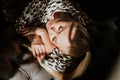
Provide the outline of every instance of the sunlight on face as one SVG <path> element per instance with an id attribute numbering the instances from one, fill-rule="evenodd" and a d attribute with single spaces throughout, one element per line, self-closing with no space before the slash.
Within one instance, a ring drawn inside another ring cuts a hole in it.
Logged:
<path id="1" fill-rule="evenodd" d="M 66 53 L 68 53 L 70 50 L 71 46 L 71 42 L 73 39 L 76 31 L 76 27 L 74 27 L 72 26 L 72 22 L 58 21 L 59 22 L 55 21 L 49 21 L 46 25 L 46 27 L 48 31 L 50 38 L 51 41 L 61 50 Z"/>

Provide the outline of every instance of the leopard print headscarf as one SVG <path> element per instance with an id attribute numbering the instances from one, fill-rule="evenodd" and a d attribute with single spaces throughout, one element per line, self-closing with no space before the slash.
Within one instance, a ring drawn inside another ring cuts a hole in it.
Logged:
<path id="1" fill-rule="evenodd" d="M 77 10 L 69 0 L 32 0 L 34 1 L 30 2 L 23 12 L 22 16 L 20 17 L 16 20 L 16 25 L 15 25 L 17 28 L 18 33 L 21 29 L 22 25 L 28 25 L 32 22 L 42 22 L 46 23 L 50 18 L 51 14 L 55 11 L 61 11 L 70 13 L 72 16 L 76 17 L 81 24 L 85 27 L 90 23 L 93 21 L 88 17 L 86 13 L 84 13 L 81 9 Z"/>

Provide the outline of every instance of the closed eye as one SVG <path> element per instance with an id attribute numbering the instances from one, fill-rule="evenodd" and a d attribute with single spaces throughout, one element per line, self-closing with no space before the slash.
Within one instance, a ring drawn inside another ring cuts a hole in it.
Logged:
<path id="1" fill-rule="evenodd" d="M 52 41 L 56 43 L 57 39 L 58 38 L 54 37 L 53 36 Z"/>
<path id="2" fill-rule="evenodd" d="M 59 32 L 63 31 L 64 27 L 62 26 L 61 25 L 58 29 L 58 33 Z"/>

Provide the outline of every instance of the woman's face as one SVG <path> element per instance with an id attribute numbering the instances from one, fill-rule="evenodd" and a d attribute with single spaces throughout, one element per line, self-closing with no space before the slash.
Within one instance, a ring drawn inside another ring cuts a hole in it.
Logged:
<path id="1" fill-rule="evenodd" d="M 73 40 L 76 30 L 76 28 L 74 27 L 72 27 L 72 22 L 68 22 L 60 21 L 57 22 L 53 20 L 49 21 L 46 25 L 46 27 L 48 31 L 50 39 L 59 49 L 66 53 L 68 53 L 70 51 L 71 45 L 71 41 Z"/>

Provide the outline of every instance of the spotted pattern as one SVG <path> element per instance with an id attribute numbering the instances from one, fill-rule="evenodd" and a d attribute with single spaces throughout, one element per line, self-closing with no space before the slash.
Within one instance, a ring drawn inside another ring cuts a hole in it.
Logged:
<path id="1" fill-rule="evenodd" d="M 81 10 L 76 10 L 75 8 L 69 0 L 32 0 L 34 1 L 30 2 L 23 12 L 23 15 L 16 20 L 16 25 L 15 25 L 17 33 L 18 32 L 20 32 L 22 27 L 24 26 L 22 25 L 28 25 L 32 22 L 36 22 L 37 21 L 46 23 L 50 18 L 51 14 L 56 11 L 61 11 L 70 13 L 72 16 L 76 17 L 80 23 L 81 24 L 84 26 L 86 26 L 88 22 L 89 23 L 91 21 L 87 15 Z"/>
<path id="2" fill-rule="evenodd" d="M 86 54 L 83 55 L 79 57 L 74 57 L 67 55 L 63 53 L 57 48 L 56 48 L 54 49 L 53 49 L 51 53 L 50 53 L 46 56 L 45 57 L 42 61 L 41 63 L 47 66 L 49 66 L 49 68 L 53 70 L 58 72 L 65 73 L 72 72 L 84 58 Z"/>

